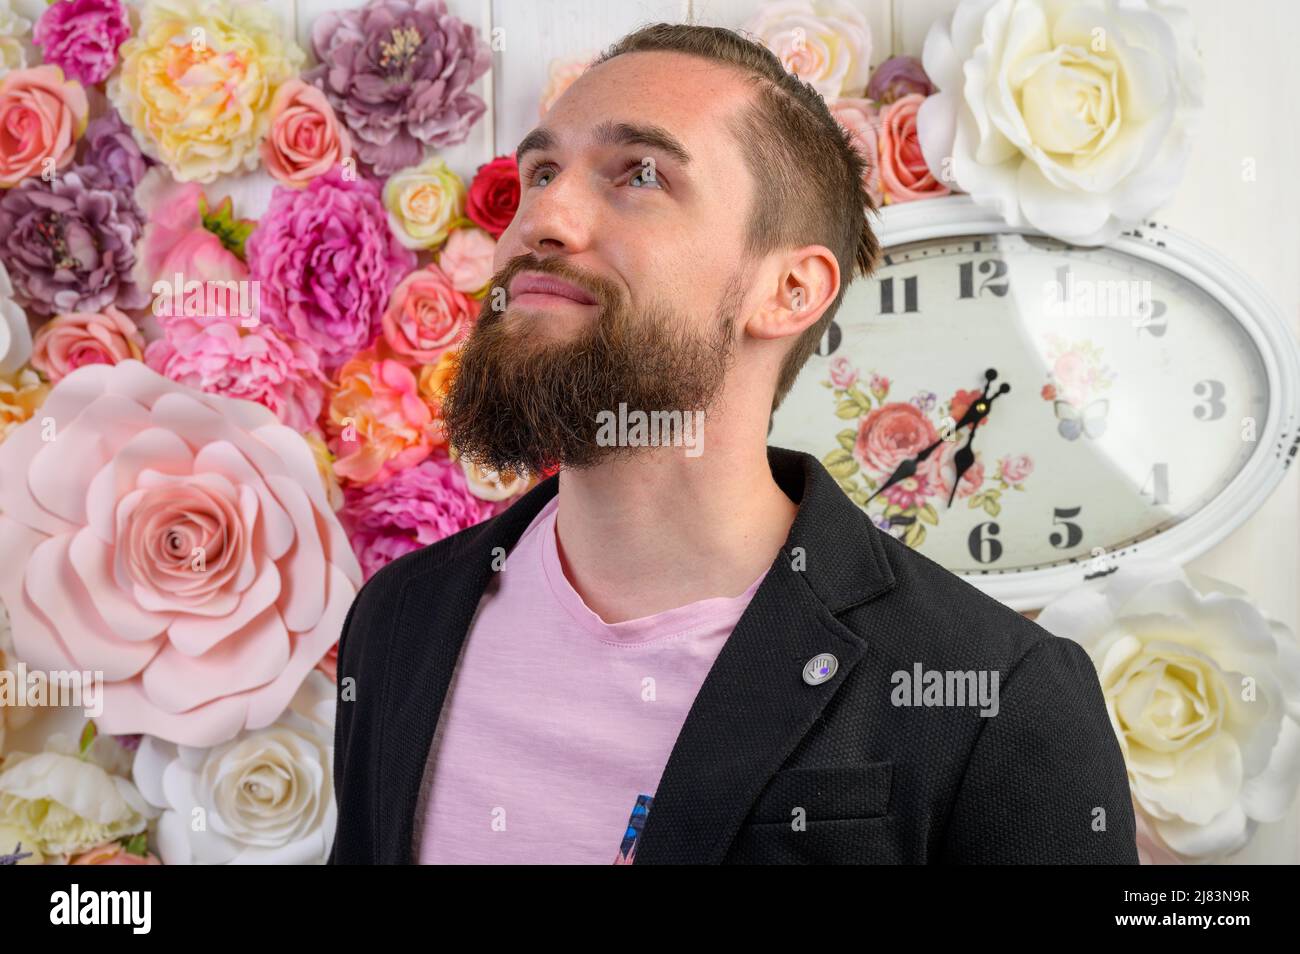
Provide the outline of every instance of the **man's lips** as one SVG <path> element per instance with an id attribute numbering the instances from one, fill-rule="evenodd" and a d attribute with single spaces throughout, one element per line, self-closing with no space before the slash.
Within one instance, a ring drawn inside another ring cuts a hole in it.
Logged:
<path id="1" fill-rule="evenodd" d="M 551 276 L 530 273 L 520 275 L 513 280 L 509 287 L 509 297 L 511 301 L 517 301 L 525 296 L 537 302 L 558 298 L 585 305 L 593 305 L 597 302 L 591 295 L 574 285 Z"/>

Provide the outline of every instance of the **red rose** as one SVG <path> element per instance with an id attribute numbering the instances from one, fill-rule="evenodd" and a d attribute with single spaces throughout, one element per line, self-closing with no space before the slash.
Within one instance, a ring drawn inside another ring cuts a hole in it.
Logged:
<path id="1" fill-rule="evenodd" d="M 467 217 L 498 239 L 513 219 L 519 205 L 520 187 L 517 160 L 513 154 L 498 157 L 479 168 L 469 188 L 466 210 Z"/>

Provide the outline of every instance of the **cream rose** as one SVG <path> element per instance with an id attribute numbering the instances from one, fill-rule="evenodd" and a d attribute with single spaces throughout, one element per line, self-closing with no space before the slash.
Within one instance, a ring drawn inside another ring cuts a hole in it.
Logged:
<path id="1" fill-rule="evenodd" d="M 1015 225 L 1029 225 L 1065 241 L 1089 245 L 1105 243 L 1170 199 L 1185 166 L 1201 101 L 1202 70 L 1186 11 L 1154 0 L 1136 0 L 1123 6 L 1096 0 L 1065 4 L 1042 0 L 962 0 L 949 23 L 937 22 L 927 36 L 922 57 L 926 71 L 941 92 L 926 99 L 918 114 L 918 134 L 926 161 L 938 180 L 965 191 Z"/>
<path id="2" fill-rule="evenodd" d="M 816 89 L 828 101 L 843 96 L 858 97 L 863 95 L 868 79 L 872 48 L 871 32 L 864 15 L 852 6 L 836 0 L 778 0 L 766 4 L 741 28 L 743 32 L 751 34 L 778 57 L 787 70 Z"/>
<path id="3" fill-rule="evenodd" d="M 165 864 L 324 864 L 332 844 L 336 820 L 332 770 L 335 688 L 324 674 L 315 670 L 305 679 L 290 707 L 272 726 L 244 734 L 210 750 L 173 745 L 146 735 L 137 753 L 133 774 L 145 797 L 163 810 L 157 826 L 159 853 Z M 202 818 L 204 826 L 196 832 L 193 820 Z"/>
<path id="4" fill-rule="evenodd" d="M 1148 561 L 1126 565 L 1101 589 L 1082 588 L 1070 591 L 1045 607 L 1035 621 L 1051 632 L 1080 641 L 1096 665 L 1110 718 L 1124 755 L 1141 828 L 1153 839 L 1147 853 L 1171 851 L 1185 860 L 1216 860 L 1240 849 L 1248 842 L 1259 822 L 1274 822 L 1285 816 L 1300 783 L 1300 656 L 1293 635 L 1282 624 L 1267 620 L 1241 590 L 1216 580 L 1186 574 L 1175 566 Z"/>
<path id="5" fill-rule="evenodd" d="M 433 156 L 417 166 L 402 170 L 389 177 L 384 187 L 383 198 L 393 232 L 404 246 L 412 250 L 436 247 L 446 241 L 449 233 L 464 216 L 466 189 L 463 182 L 439 156 Z"/>
<path id="6" fill-rule="evenodd" d="M 26 67 L 32 54 L 30 35 L 32 22 L 16 13 L 12 8 L 11 0 L 0 0 L 0 77 L 12 70 Z"/>

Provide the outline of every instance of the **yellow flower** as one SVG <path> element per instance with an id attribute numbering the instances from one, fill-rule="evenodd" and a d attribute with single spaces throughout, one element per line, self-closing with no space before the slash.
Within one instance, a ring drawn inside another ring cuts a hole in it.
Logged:
<path id="1" fill-rule="evenodd" d="M 291 40 L 287 40 L 267 5 L 259 3 L 234 4 L 226 0 L 156 0 L 145 5 L 139 32 L 120 47 L 121 69 L 107 86 L 110 100 L 135 131 L 144 151 L 165 163 L 179 181 L 211 182 L 220 175 L 258 166 L 257 145 L 269 129 L 271 101 L 278 87 L 296 75 L 306 61 L 303 51 Z"/>
<path id="2" fill-rule="evenodd" d="M 434 155 L 421 164 L 395 173 L 387 180 L 382 194 L 392 230 L 401 244 L 410 249 L 422 249 L 435 247 L 445 242 L 451 230 L 462 222 L 466 199 L 466 188 L 463 181 L 449 168 L 443 159 Z"/>
<path id="3" fill-rule="evenodd" d="M 30 418 L 46 398 L 49 388 L 32 368 L 25 366 L 12 375 L 0 375 L 0 441 L 4 440 L 12 430 Z"/>

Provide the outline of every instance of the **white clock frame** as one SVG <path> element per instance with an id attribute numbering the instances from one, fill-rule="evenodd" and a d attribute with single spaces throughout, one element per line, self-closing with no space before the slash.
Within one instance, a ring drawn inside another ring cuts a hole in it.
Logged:
<path id="1" fill-rule="evenodd" d="M 1255 281 L 1210 247 L 1154 221 L 1121 235 L 1105 246 L 1170 270 L 1204 290 L 1247 332 L 1260 354 L 1267 376 L 1269 400 L 1266 422 L 1257 434 L 1256 446 L 1246 464 L 1209 503 L 1175 526 L 1131 545 L 1107 552 L 1108 564 L 1117 569 L 1134 557 L 1169 560 L 1181 565 L 1211 549 L 1255 512 L 1282 480 L 1300 445 L 1300 347 L 1278 307 Z M 964 194 L 885 206 L 874 225 L 885 254 L 893 247 L 915 242 L 968 235 L 1016 233 L 1050 238 L 1047 234 L 1027 226 L 1014 226 Z M 1040 608 L 1053 597 L 1098 575 L 1089 561 L 1014 573 L 957 572 L 963 579 L 1012 608 L 1022 611 Z"/>

